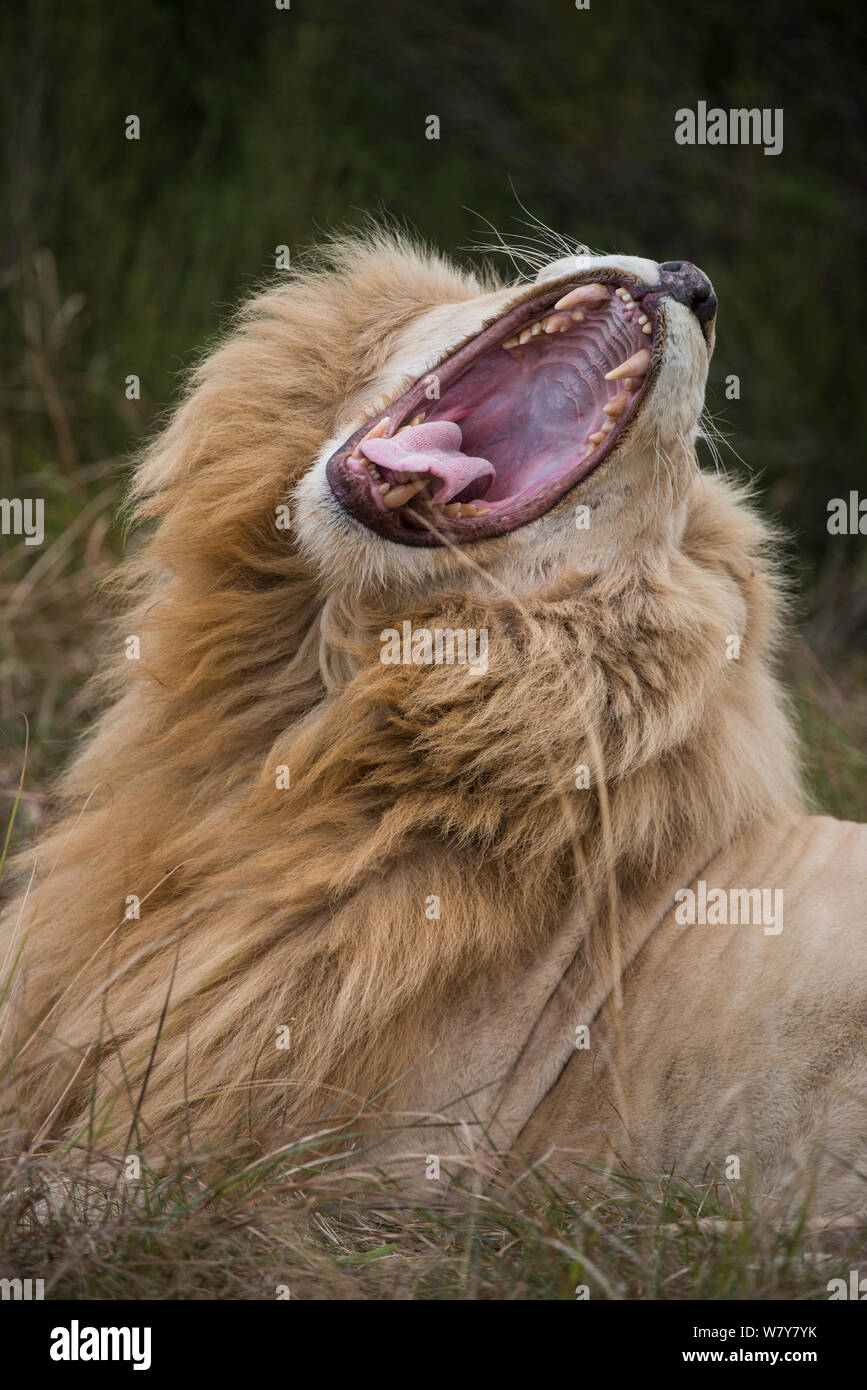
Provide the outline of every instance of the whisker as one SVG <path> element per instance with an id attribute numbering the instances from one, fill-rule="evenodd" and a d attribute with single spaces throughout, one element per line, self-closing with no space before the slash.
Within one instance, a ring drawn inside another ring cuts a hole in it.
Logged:
<path id="1" fill-rule="evenodd" d="M 529 278 L 522 272 L 515 259 L 515 253 L 492 222 L 482 214 L 466 206 L 465 210 L 480 218 L 490 229 L 497 241 L 495 245 L 487 249 L 496 252 L 501 252 L 509 256 L 515 272 L 519 279 L 523 280 Z"/>

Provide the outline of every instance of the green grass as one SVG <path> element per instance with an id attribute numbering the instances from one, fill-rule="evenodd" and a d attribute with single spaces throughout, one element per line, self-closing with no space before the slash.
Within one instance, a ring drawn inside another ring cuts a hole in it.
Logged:
<path id="1" fill-rule="evenodd" d="M 700 1189 L 668 1173 L 652 1181 L 621 1174 L 604 1186 L 594 1172 L 583 1173 L 579 1192 L 530 1172 L 501 1185 L 425 1183 L 426 1191 L 409 1191 L 371 1169 L 323 1170 L 308 1147 L 247 1170 L 242 1181 L 230 1167 L 223 1178 L 199 1177 L 192 1162 L 163 1179 L 146 1172 L 138 1182 L 82 1170 L 80 1153 L 0 1161 L 0 1242 L 3 1270 L 44 1279 L 47 1299 L 275 1299 L 282 1287 L 300 1299 L 573 1300 L 583 1285 L 592 1299 L 826 1299 L 828 1279 L 846 1275 L 867 1252 L 864 1231 L 811 1228 L 808 1222 L 780 1226 L 753 1208 L 745 1195 L 720 1180 Z"/>

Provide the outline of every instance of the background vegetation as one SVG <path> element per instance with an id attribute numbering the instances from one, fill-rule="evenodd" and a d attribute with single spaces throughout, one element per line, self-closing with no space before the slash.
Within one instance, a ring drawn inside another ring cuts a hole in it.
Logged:
<path id="1" fill-rule="evenodd" d="M 52 779 L 86 713 L 75 700 L 93 660 L 99 582 L 124 548 L 116 518 L 128 457 L 173 401 L 183 371 L 217 330 L 233 302 L 274 268 L 274 247 L 300 248 L 372 211 L 393 216 L 458 258 L 473 258 L 473 245 L 534 234 L 534 218 L 595 248 L 694 260 L 710 274 L 719 293 L 721 318 L 708 402 L 727 439 L 722 465 L 756 474 L 765 507 L 786 525 L 801 631 L 786 655 L 817 799 L 835 814 L 864 817 L 867 593 L 863 538 L 827 535 L 827 502 L 862 485 L 867 412 L 867 346 L 859 281 L 865 222 L 864 11 L 847 0 L 758 0 L 747 6 L 724 0 L 594 0 L 585 12 L 568 0 L 439 0 L 434 6 L 387 0 L 366 6 L 296 0 L 283 12 L 269 0 L 129 0 L 123 5 L 28 0 L 0 17 L 3 189 L 0 213 L 0 495 L 44 497 L 48 535 L 39 549 L 0 537 L 0 791 L 11 795 L 20 773 L 25 713 L 32 744 L 16 833 L 30 834 L 47 812 Z M 442 1269 L 429 1286 L 404 1266 L 405 1288 L 485 1296 L 500 1288 L 554 1295 L 573 1278 L 571 1244 L 552 1257 L 548 1239 L 562 1236 L 547 1196 L 543 1226 L 500 1237 L 459 1221 L 446 1239 L 462 1251 L 454 1281 Z M 696 1268 L 680 1247 L 644 1241 L 669 1222 L 662 1188 L 648 1209 L 643 1197 L 604 1217 L 610 1286 L 618 1294 L 682 1296 Z M 676 109 L 712 105 L 783 108 L 785 145 L 776 158 L 755 147 L 681 147 L 673 141 Z M 711 1231 L 709 1289 L 779 1288 L 780 1249 L 726 1239 L 724 1258 Z M 328 1277 L 377 1248 L 358 1228 Z M 153 1223 L 134 1205 L 118 1215 L 165 1255 Z M 516 1277 L 486 1274 L 490 1250 L 520 1252 Z M 433 1249 L 429 1226 L 410 1223 L 400 1238 L 416 1251 Z M 208 1227 L 217 1245 L 240 1226 L 230 1206 L 225 1225 Z M 727 402 L 721 385 L 730 373 L 740 377 L 741 399 Z M 142 379 L 141 400 L 127 401 L 123 383 L 132 372 Z M 158 1187 L 150 1200 L 186 1211 L 186 1202 Z M 624 1221 L 644 1264 L 623 1257 Z M 129 114 L 141 117 L 141 140 L 123 138 Z M 439 141 L 424 138 L 431 113 L 442 122 Z M 211 1202 L 196 1198 L 196 1231 Z"/>

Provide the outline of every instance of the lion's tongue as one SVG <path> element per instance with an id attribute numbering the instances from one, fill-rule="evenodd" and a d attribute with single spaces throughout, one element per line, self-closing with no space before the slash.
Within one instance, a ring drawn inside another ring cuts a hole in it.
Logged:
<path id="1" fill-rule="evenodd" d="M 404 428 L 391 438 L 372 438 L 359 444 L 360 452 L 379 467 L 385 468 L 398 475 L 430 473 L 439 482 L 429 484 L 432 500 L 438 504 L 445 503 L 463 492 L 473 484 L 470 500 L 483 496 L 495 475 L 494 466 L 486 460 L 461 453 L 462 434 L 459 425 L 450 421 L 437 421 Z"/>

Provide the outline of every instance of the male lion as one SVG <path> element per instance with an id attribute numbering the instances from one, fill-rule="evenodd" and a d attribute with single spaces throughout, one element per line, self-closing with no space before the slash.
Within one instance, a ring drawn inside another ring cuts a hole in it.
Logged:
<path id="1" fill-rule="evenodd" d="M 11 1082 L 4 1115 L 35 1142 L 95 1126 L 103 1144 L 124 1145 L 130 1124 L 153 1162 L 179 1145 L 248 1141 L 275 1149 L 312 1130 L 351 1135 L 421 1174 L 426 1153 L 474 1163 L 486 1148 L 539 1160 L 564 1174 L 611 1162 L 696 1176 L 738 1165 L 759 1192 L 794 1201 L 819 1184 L 823 1211 L 862 1205 L 865 1125 L 864 827 L 806 816 L 790 719 L 772 666 L 782 608 L 765 526 L 734 485 L 698 470 L 694 452 L 717 305 L 708 279 L 690 263 L 578 255 L 553 262 L 534 281 L 500 286 L 379 233 L 338 243 L 311 266 L 250 300 L 225 342 L 195 371 L 188 394 L 139 467 L 133 493 L 149 537 L 121 567 L 128 608 L 102 666 L 109 706 L 62 781 L 66 812 L 39 851 L 34 879 L 5 918 L 6 960 L 24 943 L 5 1028 Z"/>

